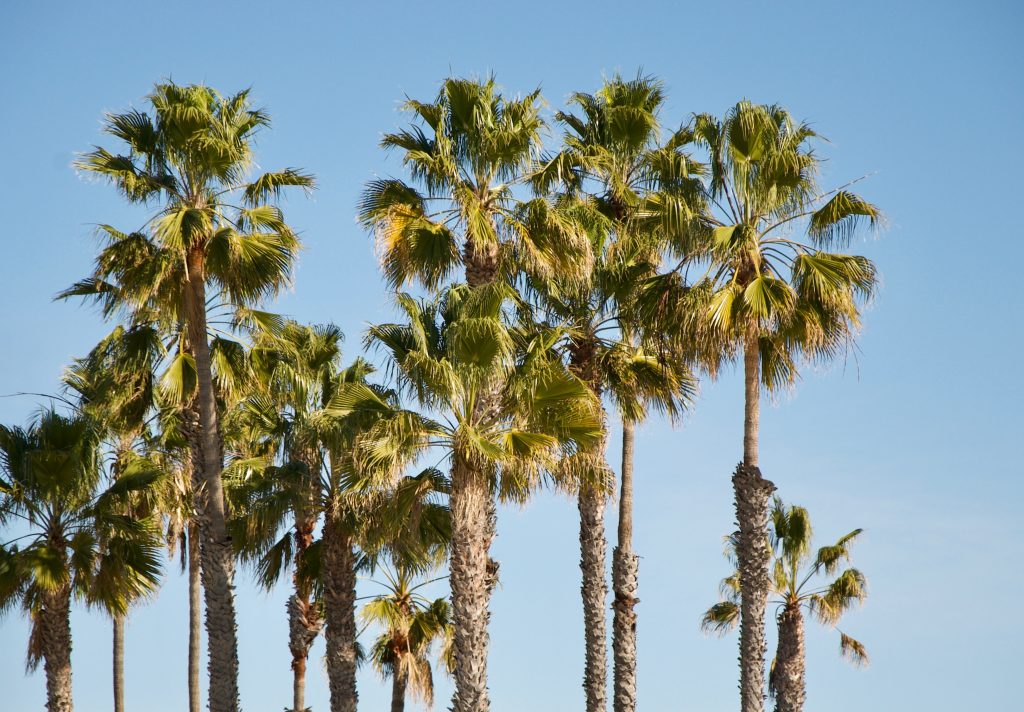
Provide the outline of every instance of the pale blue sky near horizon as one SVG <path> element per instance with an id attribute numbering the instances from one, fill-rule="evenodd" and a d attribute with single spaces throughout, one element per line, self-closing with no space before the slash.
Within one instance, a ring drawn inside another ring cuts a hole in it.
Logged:
<path id="1" fill-rule="evenodd" d="M 273 308 L 303 321 L 338 323 L 347 334 L 346 359 L 357 355 L 365 324 L 393 316 L 369 238 L 353 219 L 358 195 L 367 179 L 401 171 L 376 145 L 382 133 L 406 123 L 397 108 L 405 96 L 431 98 L 444 76 L 494 73 L 504 90 L 519 94 L 540 86 L 552 112 L 575 90 L 593 91 L 607 74 L 643 71 L 662 77 L 669 92 L 663 123 L 673 128 L 695 111 L 720 114 L 739 98 L 783 104 L 829 138 L 824 181 L 831 185 L 870 173 L 859 192 L 886 210 L 888 227 L 855 247 L 878 262 L 884 286 L 867 312 L 858 354 L 844 364 L 806 369 L 797 388 L 767 403 L 762 414 L 762 467 L 785 499 L 808 507 L 822 542 L 859 526 L 867 530 L 854 559 L 870 580 L 870 598 L 840 626 L 867 644 L 873 664 L 861 671 L 839 659 L 837 633 L 811 626 L 808 638 L 809 709 L 998 710 L 1016 709 L 1017 652 L 1024 629 L 1017 594 L 1024 585 L 1024 487 L 1020 457 L 1022 381 L 1016 362 L 1024 344 L 1019 271 L 1024 257 L 1019 166 L 1024 156 L 1024 7 L 1014 2 L 632 2 L 407 3 L 117 2 L 2 3 L 0 16 L 0 190 L 4 206 L 4 257 L 0 262 L 0 394 L 55 391 L 62 367 L 110 329 L 91 308 L 51 301 L 54 294 L 90 270 L 97 222 L 132 229 L 140 220 L 110 188 L 71 170 L 73 155 L 105 140 L 99 130 L 103 112 L 139 107 L 154 81 L 205 82 L 228 93 L 248 86 L 275 123 L 258 141 L 261 167 L 299 166 L 316 174 L 320 187 L 311 199 L 293 195 L 284 208 L 306 244 L 292 289 Z M 732 372 L 704 386 L 696 409 L 675 429 L 655 418 L 640 430 L 637 450 L 636 549 L 640 556 L 640 709 L 724 712 L 738 708 L 735 636 L 708 639 L 697 625 L 727 571 L 720 538 L 734 528 L 729 477 L 741 454 L 742 384 Z M 583 632 L 580 610 L 576 507 L 564 496 L 544 492 L 523 509 L 502 509 L 495 549 L 504 581 L 492 605 L 490 684 L 493 710 L 582 711 Z M 131 709 L 170 712 L 186 709 L 187 588 L 174 563 L 157 598 L 133 610 L 127 633 L 127 703 Z M 265 595 L 241 572 L 238 587 L 242 704 L 250 712 L 283 709 L 291 700 L 283 589 Z M 98 712 L 111 709 L 109 620 L 77 608 L 73 616 L 75 709 Z M 0 711 L 41 710 L 45 701 L 43 673 L 23 674 L 27 626 L 15 610 L 0 620 Z M 329 710 L 321 640 L 311 660 L 307 700 L 317 712 Z M 368 668 L 359 674 L 361 710 L 385 709 L 391 691 Z M 0 423 L 25 423 L 39 399 L 0 397 Z M 447 709 L 452 686 L 439 673 L 436 709 Z M 609 458 L 618 462 L 616 433 Z"/>

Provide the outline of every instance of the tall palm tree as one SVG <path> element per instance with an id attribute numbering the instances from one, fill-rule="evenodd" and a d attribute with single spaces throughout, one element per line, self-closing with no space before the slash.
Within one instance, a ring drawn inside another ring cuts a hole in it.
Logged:
<path id="1" fill-rule="evenodd" d="M 866 581 L 862 573 L 854 568 L 839 569 L 850 557 L 850 549 L 863 530 L 857 529 L 839 538 L 834 544 L 822 547 L 812 553 L 812 529 L 809 515 L 803 507 L 787 506 L 776 496 L 771 513 L 771 541 L 773 553 L 772 601 L 777 607 L 778 642 L 769 680 L 769 691 L 775 698 L 777 712 L 802 712 L 805 700 L 805 679 L 804 610 L 824 625 L 835 627 L 844 613 L 866 598 Z M 722 634 L 736 626 L 740 613 L 739 575 L 735 573 L 723 580 L 721 587 L 724 599 L 706 612 L 702 620 L 703 630 Z M 864 645 L 840 630 L 840 653 L 858 665 L 867 665 L 868 657 Z M 735 544 L 730 538 L 729 555 L 735 561 Z"/>
<path id="2" fill-rule="evenodd" d="M 542 127 L 539 90 L 515 100 L 502 96 L 492 78 L 481 81 L 455 78 L 445 80 L 434 102 L 407 101 L 405 106 L 417 122 L 407 129 L 384 136 L 382 147 L 399 151 L 414 181 L 387 179 L 372 181 L 364 193 L 359 210 L 362 223 L 375 231 L 383 269 L 388 282 L 397 289 L 414 280 L 432 291 L 445 284 L 461 266 L 467 286 L 474 288 L 513 278 L 524 270 L 537 276 L 577 270 L 581 251 L 586 246 L 543 200 L 521 201 L 516 197 L 516 186 L 525 182 L 527 166 L 539 155 Z M 497 577 L 497 564 L 487 556 L 495 526 L 494 498 L 486 497 L 485 567 L 466 574 L 486 581 L 485 609 Z M 473 647 L 459 653 L 474 658 L 481 679 L 486 678 L 486 625 L 462 643 Z M 469 487 L 484 490 L 492 474 L 475 470 L 476 463 L 468 463 L 458 474 L 474 481 Z M 476 399 L 476 407 L 482 411 L 493 409 L 501 383 L 494 381 L 490 393 Z M 466 704 L 487 704 L 478 700 Z"/>
<path id="3" fill-rule="evenodd" d="M 102 470 L 98 431 L 85 415 L 64 416 L 52 410 L 42 411 L 28 429 L 0 425 L 0 523 L 18 521 L 26 533 L 0 547 L 0 612 L 19 604 L 32 621 L 28 658 L 30 670 L 43 661 L 47 682 L 47 709 L 51 712 L 72 712 L 72 692 L 70 608 L 73 596 L 102 604 L 115 615 L 124 615 L 130 601 L 157 586 L 160 571 L 158 531 L 154 522 L 136 519 L 122 514 L 131 496 L 151 488 L 158 475 L 151 468 L 129 469 L 101 491 Z"/>
<path id="4" fill-rule="evenodd" d="M 613 640 L 615 667 L 613 703 L 616 712 L 632 712 L 636 706 L 636 604 L 638 560 L 632 548 L 632 456 L 634 423 L 641 415 L 643 390 L 673 412 L 695 387 L 682 357 L 666 358 L 663 331 L 657 324 L 630 318 L 628 306 L 636 286 L 657 273 L 665 230 L 678 230 L 702 210 L 698 167 L 678 148 L 679 136 L 674 134 L 662 146 L 658 114 L 664 101 L 663 87 L 656 79 L 640 76 L 631 81 L 615 76 L 595 94 L 576 93 L 570 100 L 577 113 L 560 112 L 555 116 L 565 129 L 562 151 L 545 159 L 533 176 L 534 187 L 543 192 L 562 191 L 555 205 L 567 218 L 581 220 L 591 237 L 592 268 L 586 280 L 541 279 L 535 282 L 543 310 L 572 327 L 569 352 L 570 364 L 600 398 L 614 382 L 613 395 L 620 405 L 624 432 L 618 539 L 613 558 L 614 617 Z M 600 477 L 582 487 L 579 494 L 582 584 L 586 645 L 584 684 L 588 712 L 606 709 L 605 558 L 605 504 L 608 484 Z M 598 472 L 608 472 L 604 440 L 591 453 Z M 635 338 L 643 347 L 632 346 Z"/>
<path id="5" fill-rule="evenodd" d="M 676 250 L 684 254 L 680 269 L 707 270 L 682 299 L 672 299 L 671 281 L 655 282 L 646 300 L 656 305 L 666 323 L 680 324 L 689 339 L 717 345 L 718 362 L 742 355 L 745 394 L 743 459 L 733 476 L 738 533 L 737 544 L 741 592 L 740 639 L 741 712 L 762 712 L 764 704 L 765 613 L 770 585 L 770 553 L 765 533 L 773 484 L 762 477 L 758 464 L 759 408 L 761 389 L 775 390 L 794 382 L 800 359 L 827 361 L 842 352 L 854 338 L 860 323 L 860 307 L 876 288 L 876 267 L 865 257 L 831 251 L 848 244 L 864 221 L 876 226 L 881 217 L 877 208 L 847 189 L 820 190 L 817 183 L 821 160 L 810 144 L 817 134 L 806 124 L 796 122 L 783 108 L 740 101 L 721 120 L 709 115 L 696 115 L 679 139 L 706 149 L 710 168 L 707 184 L 708 216 L 676 234 Z"/>
<path id="6" fill-rule="evenodd" d="M 78 409 L 89 415 L 99 433 L 102 447 L 110 459 L 111 476 L 115 482 L 127 468 L 145 466 L 159 472 L 158 465 L 146 456 L 147 419 L 152 409 L 155 386 L 154 366 L 161 356 L 162 348 L 158 333 L 150 326 L 139 326 L 127 330 L 119 326 L 99 343 L 85 358 L 76 359 L 63 376 L 65 388 L 76 396 Z M 113 680 L 114 712 L 124 712 L 124 632 L 126 616 L 123 610 L 133 602 L 129 598 L 125 605 L 107 606 L 113 622 Z M 138 519 L 153 516 L 154 499 L 129 502 L 122 515 Z"/>
<path id="7" fill-rule="evenodd" d="M 276 464 L 258 481 L 257 498 L 237 514 L 239 535 L 234 537 L 244 556 L 263 562 L 261 584 L 270 589 L 289 566 L 270 565 L 266 557 L 269 549 L 291 560 L 293 592 L 287 603 L 293 676 L 293 711 L 305 710 L 305 678 L 309 650 L 324 624 L 319 607 L 313 599 L 313 583 L 302 573 L 322 506 L 320 500 L 322 448 L 317 429 L 310 422 L 311 416 L 325 405 L 340 367 L 340 331 L 332 325 L 306 326 L 288 321 L 277 333 L 262 332 L 255 338 L 250 356 L 257 389 L 241 402 L 236 418 L 248 433 L 247 438 L 264 441 L 260 448 Z M 276 537 L 286 516 L 291 516 L 291 531 L 280 542 Z"/>
<path id="8" fill-rule="evenodd" d="M 378 626 L 381 630 L 370 651 L 369 658 L 373 666 L 384 679 L 392 678 L 391 712 L 404 712 L 406 697 L 421 701 L 429 708 L 433 706 L 434 688 L 430 655 L 433 644 L 439 640 L 444 642 L 451 632 L 449 602 L 444 598 L 429 600 L 416 591 L 433 581 L 428 580 L 414 586 L 412 573 L 399 569 L 394 574 L 384 569 L 385 582 L 379 582 L 386 591 L 376 596 L 362 608 L 361 617 L 364 624 Z"/>
<path id="9" fill-rule="evenodd" d="M 386 414 L 357 441 L 354 456 L 359 467 L 370 470 L 399 468 L 431 447 L 440 450 L 449 461 L 452 475 L 450 499 L 452 542 L 449 566 L 453 608 L 455 671 L 454 709 L 458 712 L 484 712 L 489 708 L 486 667 L 488 613 L 487 548 L 491 532 L 487 524 L 492 487 L 509 497 L 524 497 L 539 477 L 554 467 L 563 452 L 591 446 L 600 430 L 592 395 L 581 381 L 569 374 L 551 352 L 552 338 L 545 335 L 532 338 L 509 328 L 503 321 L 503 308 L 511 289 L 497 284 L 475 288 L 457 286 L 447 289 L 439 300 L 421 303 L 403 294 L 397 298 L 406 322 L 371 326 L 367 342 L 384 350 L 400 384 L 425 409 L 437 414 L 437 420 L 415 411 L 395 407 L 364 386 L 354 384 L 339 389 L 326 410 L 340 414 L 365 412 Z M 492 408 L 478 409 L 478 399 L 496 393 Z M 498 482 L 482 481 L 472 473 L 495 473 Z"/>
<path id="10" fill-rule="evenodd" d="M 124 143 L 127 152 L 119 155 L 100 147 L 80 158 L 78 168 L 101 175 L 115 185 L 130 202 L 161 205 L 142 230 L 152 234 L 150 246 L 138 233 L 123 237 L 144 250 L 155 244 L 160 258 L 145 263 L 131 294 L 132 304 L 174 311 L 186 327 L 189 354 L 194 358 L 198 392 L 197 405 L 201 451 L 199 515 L 209 651 L 210 711 L 233 712 L 238 709 L 236 622 L 233 595 L 233 558 L 226 522 L 226 509 L 221 478 L 223 465 L 207 323 L 208 289 L 234 304 L 247 305 L 277 291 L 287 283 L 299 241 L 272 200 L 285 186 L 312 187 L 312 178 L 294 169 L 264 174 L 249 183 L 246 178 L 253 161 L 253 136 L 270 122 L 266 113 L 251 106 L 248 90 L 226 98 L 207 86 L 157 84 L 148 98 L 154 115 L 137 111 L 108 115 L 104 130 Z M 97 264 L 97 279 L 106 275 L 106 265 Z"/>

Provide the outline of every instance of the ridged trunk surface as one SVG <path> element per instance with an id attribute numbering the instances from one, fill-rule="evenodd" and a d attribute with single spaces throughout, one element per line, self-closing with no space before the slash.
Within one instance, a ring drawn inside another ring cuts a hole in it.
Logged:
<path id="1" fill-rule="evenodd" d="M 607 590 L 606 572 L 607 544 L 605 529 L 605 514 L 607 495 L 602 483 L 595 477 L 581 483 L 578 498 L 578 508 L 580 516 L 580 563 L 582 578 L 581 592 L 584 618 L 585 650 L 583 687 L 585 692 L 587 712 L 605 712 L 607 705 L 607 624 L 606 620 Z M 570 351 L 570 369 L 586 383 L 599 400 L 602 394 L 602 382 L 596 359 L 596 343 L 592 340 L 581 340 L 572 344 Z M 609 471 L 605 453 L 607 442 L 607 423 L 602 411 L 601 436 L 588 453 L 592 459 L 592 465 L 601 471 L 602 476 Z"/>
<path id="2" fill-rule="evenodd" d="M 322 573 L 324 580 L 324 609 L 326 621 L 326 663 L 330 690 L 331 712 L 356 712 L 358 701 L 356 685 L 356 560 L 351 541 L 345 530 L 339 523 L 329 516 L 325 523 L 323 532 Z"/>
<path id="3" fill-rule="evenodd" d="M 315 521 L 310 514 L 308 509 L 302 509 L 296 517 L 294 537 L 296 544 L 295 571 L 293 577 L 294 592 L 286 604 L 289 624 L 289 648 L 292 658 L 291 666 L 293 673 L 293 711 L 298 712 L 305 710 L 304 694 L 306 673 L 309 650 L 323 627 L 323 620 L 317 606 L 313 603 L 310 587 L 303 582 L 298 573 L 307 550 L 312 543 Z"/>
<path id="4" fill-rule="evenodd" d="M 186 315 L 190 347 L 196 364 L 198 392 L 199 433 L 202 467 L 198 472 L 202 487 L 197 497 L 198 518 L 202 542 L 202 578 L 206 607 L 206 624 L 208 644 L 209 712 L 235 712 L 239 709 L 237 635 L 233 588 L 234 558 L 226 523 L 227 515 L 221 477 L 223 466 L 216 399 L 213 383 L 210 351 L 207 334 L 204 258 L 201 252 L 194 250 L 188 256 L 189 280 L 186 291 Z"/>
<path id="5" fill-rule="evenodd" d="M 612 569 L 613 599 L 613 650 L 614 668 L 613 709 L 617 712 L 634 712 L 636 708 L 637 692 L 637 617 L 635 607 L 639 600 L 636 596 L 638 588 L 638 568 L 639 560 L 632 548 L 633 471 L 635 423 L 623 418 L 622 459 L 619 506 L 618 541 L 613 553 Z"/>
<path id="6" fill-rule="evenodd" d="M 736 516 L 739 529 L 737 537 L 737 557 L 740 582 L 741 613 L 740 618 L 740 674 L 741 712 L 763 712 L 765 683 L 764 674 L 766 648 L 765 635 L 765 617 L 770 585 L 769 568 L 771 554 L 767 535 L 768 513 L 768 501 L 775 489 L 772 483 L 762 478 L 758 468 L 740 464 L 733 476 Z"/>
<path id="7" fill-rule="evenodd" d="M 475 468 L 460 453 L 456 453 L 453 464 L 450 500 L 452 535 L 450 566 L 450 582 L 453 613 L 455 658 L 453 712 L 489 712 L 487 673 L 489 602 L 488 570 L 489 516 L 490 485 L 479 466 Z"/>
<path id="8" fill-rule="evenodd" d="M 201 562 L 200 537 L 196 521 L 190 521 L 188 525 L 187 541 L 188 550 L 189 632 L 188 657 L 188 678 L 189 712 L 201 712 L 201 697 L 200 674 L 202 612 Z"/>
<path id="9" fill-rule="evenodd" d="M 114 712 L 124 712 L 125 707 L 124 702 L 124 632 L 125 620 L 123 616 L 114 616 L 112 623 L 113 663 L 113 690 Z"/>
<path id="10" fill-rule="evenodd" d="M 774 691 L 777 712 L 802 712 L 805 701 L 805 651 L 803 618 L 799 603 L 790 603 L 785 606 L 778 619 L 778 629 L 779 635 L 775 665 L 771 677 L 771 686 Z"/>
<path id="11" fill-rule="evenodd" d="M 733 478 L 738 531 L 737 555 L 739 563 L 741 606 L 740 635 L 740 668 L 741 712 L 760 712 L 764 709 L 765 627 L 766 606 L 770 588 L 770 551 L 767 539 L 768 501 L 775 488 L 771 482 L 764 480 L 758 467 L 759 453 L 760 353 L 757 325 L 751 324 L 744 338 L 744 457 Z"/>
<path id="12" fill-rule="evenodd" d="M 44 593 L 42 597 L 43 606 L 40 612 L 41 643 L 46 681 L 47 700 L 46 707 L 49 712 L 73 712 L 71 654 L 72 644 L 70 622 L 70 588 L 66 586 L 56 591 Z"/>

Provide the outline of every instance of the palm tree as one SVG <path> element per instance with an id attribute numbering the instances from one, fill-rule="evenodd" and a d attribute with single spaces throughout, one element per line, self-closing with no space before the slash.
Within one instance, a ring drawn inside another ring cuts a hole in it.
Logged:
<path id="1" fill-rule="evenodd" d="M 260 450 L 273 461 L 280 457 L 281 466 L 268 469 L 257 481 L 256 499 L 238 513 L 235 541 L 246 558 L 259 562 L 260 582 L 269 590 L 289 567 L 279 565 L 281 555 L 292 563 L 293 595 L 288 599 L 289 638 L 293 675 L 293 711 L 305 710 L 305 680 L 308 652 L 323 626 L 319 605 L 313 600 L 313 584 L 303 573 L 308 550 L 313 544 L 315 527 L 321 512 L 320 489 L 322 450 L 318 432 L 309 420 L 314 412 L 325 405 L 340 369 L 340 331 L 333 325 L 305 326 L 289 321 L 276 333 L 260 333 L 255 339 L 249 356 L 258 389 L 243 400 L 236 417 L 247 432 L 247 439 L 261 441 Z M 286 516 L 292 517 L 291 531 L 279 542 L 276 537 Z"/>
<path id="2" fill-rule="evenodd" d="M 717 347 L 717 357 L 706 364 L 713 373 L 719 362 L 742 354 L 745 394 L 743 459 L 733 475 L 738 532 L 737 545 L 741 592 L 740 639 L 741 712 L 762 712 L 764 703 L 765 614 L 770 583 L 769 550 L 765 533 L 773 484 L 763 478 L 757 462 L 760 389 L 774 390 L 795 382 L 799 359 L 828 361 L 851 343 L 859 326 L 861 303 L 872 295 L 876 286 L 876 269 L 868 258 L 829 251 L 848 243 L 864 221 L 876 226 L 881 217 L 878 209 L 843 186 L 826 192 L 816 186 L 821 160 L 810 145 L 816 134 L 808 125 L 795 122 L 783 108 L 740 101 L 722 119 L 698 114 L 680 136 L 680 144 L 693 143 L 708 150 L 710 170 L 707 186 L 708 215 L 675 234 L 675 249 L 684 256 L 677 270 L 706 268 L 706 273 L 681 299 L 672 298 L 673 281 L 653 281 L 646 300 L 666 323 L 677 323 L 687 340 Z"/>
<path id="3" fill-rule="evenodd" d="M 144 226 L 153 238 L 149 243 L 137 233 L 122 238 L 141 248 L 158 247 L 159 253 L 144 264 L 129 296 L 136 307 L 152 306 L 174 312 L 185 325 L 189 352 L 195 363 L 199 433 L 201 448 L 199 520 L 202 539 L 202 565 L 209 649 L 210 711 L 233 712 L 238 708 L 236 623 L 233 596 L 233 562 L 221 476 L 223 464 L 207 327 L 207 292 L 210 287 L 232 304 L 249 305 L 286 285 L 299 241 L 271 200 L 286 186 L 313 187 L 312 178 L 294 169 L 264 174 L 249 183 L 245 179 L 252 162 L 253 136 L 270 122 L 265 112 L 251 107 L 248 90 L 226 98 L 207 86 L 157 84 L 148 98 L 154 116 L 137 111 L 107 116 L 105 130 L 127 145 L 123 156 L 98 147 L 77 161 L 78 168 L 101 175 L 115 185 L 130 202 L 148 204 L 160 201 L 161 207 Z M 106 276 L 106 265 L 97 264 L 96 280 Z"/>
<path id="4" fill-rule="evenodd" d="M 772 602 L 777 605 L 778 645 L 769 680 L 769 692 L 776 698 L 776 712 L 802 712 L 805 699 L 805 679 L 804 610 L 824 625 L 835 627 L 844 613 L 866 598 L 866 579 L 856 568 L 839 569 L 842 564 L 850 559 L 850 549 L 863 530 L 856 529 L 841 537 L 832 545 L 822 547 L 812 554 L 812 530 L 809 515 L 804 508 L 796 506 L 786 507 L 777 496 L 771 512 L 771 541 L 773 553 Z M 708 609 L 702 620 L 703 629 L 721 634 L 735 627 L 740 614 L 740 592 L 738 572 L 722 581 L 724 600 Z M 864 645 L 840 630 L 840 653 L 859 665 L 867 665 L 868 657 Z M 729 554 L 735 561 L 735 542 L 730 538 Z M 832 579 L 823 581 L 823 575 Z"/>
<path id="5" fill-rule="evenodd" d="M 432 646 L 437 640 L 445 641 L 451 632 L 449 602 L 444 598 L 429 600 L 416 592 L 433 580 L 428 580 L 414 586 L 412 573 L 399 568 L 394 574 L 384 569 L 385 582 L 378 582 L 385 588 L 385 592 L 376 596 L 362 608 L 361 617 L 364 624 L 379 626 L 382 630 L 370 650 L 369 659 L 382 678 L 392 680 L 392 695 L 391 712 L 404 712 L 406 696 L 421 701 L 429 708 L 433 705 L 433 677 L 430 656 Z"/>
<path id="6" fill-rule="evenodd" d="M 157 586 L 160 571 L 158 534 L 154 523 L 122 514 L 131 496 L 151 489 L 158 476 L 151 468 L 127 469 L 104 490 L 98 492 L 102 477 L 98 431 L 85 415 L 64 416 L 52 410 L 43 410 L 28 429 L 0 425 L 0 523 L 18 520 L 26 533 L 0 547 L 0 612 L 19 604 L 32 621 L 28 660 L 30 670 L 43 661 L 47 680 L 47 709 L 51 712 L 72 712 L 70 608 L 73 596 L 102 604 L 115 615 L 125 615 L 129 602 Z"/>
<path id="7" fill-rule="evenodd" d="M 66 371 L 62 379 L 67 390 L 75 394 L 78 408 L 89 416 L 97 428 L 101 441 L 110 458 L 112 479 L 116 481 L 127 468 L 147 467 L 159 473 L 158 465 L 146 457 L 147 418 L 153 406 L 155 362 L 159 360 L 162 348 L 157 332 L 149 326 L 139 326 L 127 330 L 119 326 L 96 346 L 86 358 L 76 359 Z M 107 606 L 113 621 L 113 676 L 114 712 L 124 712 L 124 630 L 126 617 L 123 611 L 134 601 L 127 599 L 123 605 Z M 129 501 L 122 515 L 140 519 L 152 516 L 154 501 Z"/>
<path id="8" fill-rule="evenodd" d="M 563 453 L 592 445 L 600 431 L 592 395 L 581 381 L 567 372 L 550 350 L 555 339 L 547 335 L 531 336 L 512 330 L 503 321 L 503 306 L 511 294 L 510 288 L 497 284 L 475 288 L 457 286 L 447 289 L 437 301 L 419 302 L 404 294 L 397 299 L 407 321 L 370 327 L 367 343 L 383 349 L 401 387 L 440 419 L 394 406 L 363 385 L 353 384 L 340 388 L 326 410 L 337 414 L 374 413 L 385 415 L 357 440 L 353 456 L 362 470 L 394 471 L 432 447 L 444 453 L 451 466 L 451 553 L 449 562 L 454 624 L 455 688 L 453 707 L 456 712 L 485 712 L 489 707 L 486 677 L 489 516 L 492 487 L 506 497 L 523 498 L 542 475 L 554 468 Z M 481 411 L 477 399 L 496 392 L 492 407 Z M 473 474 L 493 472 L 499 481 L 492 483 Z"/>
<path id="9" fill-rule="evenodd" d="M 545 159 L 533 176 L 534 187 L 544 192 L 563 190 L 555 204 L 568 218 L 580 220 L 592 237 L 593 266 L 587 280 L 549 278 L 535 281 L 543 310 L 555 319 L 571 326 L 569 357 L 571 366 L 599 397 L 610 389 L 619 405 L 623 424 L 623 452 L 618 537 L 613 559 L 614 616 L 613 641 L 615 668 L 613 701 L 616 712 L 632 712 L 636 706 L 636 602 L 638 560 L 632 549 L 632 456 L 634 423 L 642 416 L 642 401 L 649 396 L 673 413 L 696 387 L 681 355 L 667 359 L 663 330 L 656 324 L 630 318 L 628 306 L 637 285 L 655 276 L 666 229 L 678 230 L 702 210 L 699 169 L 678 147 L 678 134 L 661 146 L 658 114 L 665 97 L 659 81 L 639 75 L 635 80 L 609 79 L 596 95 L 577 93 L 570 100 L 580 114 L 560 112 L 556 116 L 565 129 L 562 151 Z M 579 494 L 582 585 L 586 646 L 584 684 L 589 712 L 606 709 L 605 556 L 604 512 L 609 478 L 599 476 L 582 487 Z M 608 473 L 604 440 L 591 453 L 597 473 Z"/>

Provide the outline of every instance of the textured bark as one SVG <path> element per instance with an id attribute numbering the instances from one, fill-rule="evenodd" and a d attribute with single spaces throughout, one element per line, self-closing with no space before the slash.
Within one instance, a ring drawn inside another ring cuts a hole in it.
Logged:
<path id="1" fill-rule="evenodd" d="M 189 625 L 188 670 L 189 712 L 201 712 L 200 668 L 202 611 L 201 563 L 200 539 L 197 522 L 189 521 L 187 537 L 188 543 Z"/>
<path id="2" fill-rule="evenodd" d="M 741 712 L 763 712 L 765 683 L 764 674 L 766 648 L 765 635 L 765 615 L 770 585 L 769 566 L 771 555 L 767 531 L 768 517 L 768 501 L 775 488 L 772 483 L 762 478 L 758 468 L 740 464 L 733 476 L 736 516 L 739 529 L 737 536 L 737 555 L 740 584 L 741 613 L 740 620 L 740 672 Z"/>
<path id="3" fill-rule="evenodd" d="M 124 630 L 125 620 L 123 616 L 114 616 L 113 621 L 113 690 L 114 712 L 124 712 Z"/>
<path id="4" fill-rule="evenodd" d="M 305 710 L 304 696 L 306 671 L 309 651 L 323 626 L 323 620 L 317 607 L 312 601 L 310 588 L 299 577 L 299 570 L 307 550 L 312 543 L 315 521 L 310 515 L 308 509 L 302 509 L 296 516 L 295 534 L 296 550 L 295 572 L 293 576 L 294 593 L 287 602 L 287 608 L 289 624 L 289 649 L 292 656 L 293 684 L 293 711 L 298 712 Z"/>
<path id="5" fill-rule="evenodd" d="M 481 474 L 482 468 L 475 468 L 458 452 L 453 463 L 450 500 L 452 531 L 450 574 L 454 628 L 455 672 L 455 691 L 453 699 L 453 712 L 489 712 L 487 671 L 489 602 L 487 549 L 489 540 L 488 502 L 491 497 L 490 485 Z"/>
<path id="6" fill-rule="evenodd" d="M 581 482 L 578 497 L 578 507 L 580 515 L 580 540 L 582 584 L 581 589 L 584 616 L 585 654 L 583 687 L 585 692 L 587 712 L 605 712 L 607 703 L 607 636 L 606 613 L 607 594 L 606 571 L 607 544 L 605 530 L 606 491 L 595 475 L 588 481 Z M 586 383 L 599 399 L 602 393 L 602 381 L 596 358 L 596 343 L 592 340 L 578 340 L 570 346 L 570 369 Z M 601 436 L 588 453 L 591 457 L 593 466 L 605 473 L 609 471 L 605 453 L 607 441 L 606 419 L 602 413 Z"/>
<path id="7" fill-rule="evenodd" d="M 606 544 L 604 528 L 605 494 L 593 486 L 583 486 L 578 498 L 578 506 L 580 514 L 580 535 L 582 583 L 581 588 L 583 603 L 585 631 L 585 666 L 583 686 L 586 694 L 586 712 L 604 712 L 606 707 L 607 662 L 606 603 L 607 599 L 606 570 Z"/>
<path id="8" fill-rule="evenodd" d="M 210 350 L 207 338 L 206 301 L 203 254 L 194 249 L 188 256 L 189 281 L 186 290 L 186 313 L 189 343 L 196 365 L 198 390 L 199 436 L 202 466 L 198 473 L 202 486 L 197 497 L 198 518 L 202 542 L 202 578 L 206 607 L 206 625 L 208 641 L 209 712 L 235 712 L 239 710 L 237 636 L 233 589 L 234 558 L 226 524 L 226 507 L 221 478 L 223 463 L 216 400 L 213 383 Z"/>
<path id="9" fill-rule="evenodd" d="M 405 708 L 405 701 L 407 685 L 407 677 L 402 673 L 400 669 L 396 669 L 392 677 L 392 689 L 391 712 L 404 712 Z"/>
<path id="10" fill-rule="evenodd" d="M 771 676 L 771 685 L 776 701 L 776 712 L 802 712 L 805 700 L 805 660 L 804 627 L 802 612 L 798 603 L 788 603 L 778 617 L 779 637 L 775 664 Z"/>
<path id="11" fill-rule="evenodd" d="M 356 712 L 358 697 L 356 686 L 356 588 L 355 556 L 350 539 L 343 527 L 331 517 L 327 517 L 323 532 L 322 572 L 324 579 L 324 595 L 326 626 L 326 659 L 331 701 L 331 712 Z"/>
<path id="12" fill-rule="evenodd" d="M 633 468 L 635 423 L 624 418 L 623 424 L 622 459 L 619 507 L 618 542 L 613 552 L 612 577 L 614 598 L 613 605 L 613 652 L 614 666 L 613 709 L 617 712 L 634 712 L 636 708 L 637 690 L 637 617 L 635 607 L 639 600 L 636 596 L 638 588 L 638 558 L 632 551 Z"/>
<path id="13" fill-rule="evenodd" d="M 72 646 L 70 622 L 70 588 L 66 586 L 58 590 L 42 594 L 42 609 L 39 614 L 41 629 L 41 643 L 46 679 L 47 701 L 46 705 L 48 712 L 73 712 L 72 689 L 71 650 Z"/>
<path id="14" fill-rule="evenodd" d="M 480 244 L 468 239 L 463 250 L 463 259 L 465 271 L 466 282 L 469 287 L 477 287 L 492 283 L 497 279 L 499 264 L 499 246 L 495 244 Z"/>

